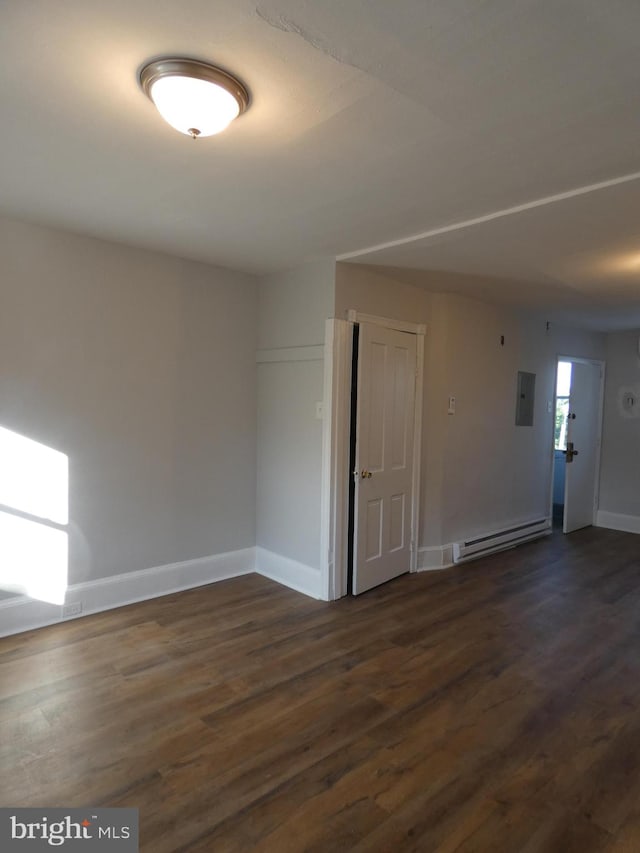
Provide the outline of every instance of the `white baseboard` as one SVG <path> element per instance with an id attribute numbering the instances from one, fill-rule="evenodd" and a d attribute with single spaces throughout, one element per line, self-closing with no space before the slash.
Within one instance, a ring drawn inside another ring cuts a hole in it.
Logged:
<path id="1" fill-rule="evenodd" d="M 322 587 L 322 577 L 320 569 L 316 569 L 261 547 L 256 547 L 256 572 L 264 576 L 316 599 L 325 599 L 326 595 Z"/>
<path id="2" fill-rule="evenodd" d="M 636 533 L 640 533 L 640 516 L 635 516 L 608 512 L 599 509 L 596 514 L 596 526 L 625 532 Z"/>
<path id="3" fill-rule="evenodd" d="M 39 601 L 25 596 L 18 596 L 0 601 L 0 637 L 18 633 L 94 613 L 251 573 L 255 570 L 255 547 L 244 549 L 118 575 L 71 585 L 67 590 L 66 603 L 81 602 L 83 611 L 75 617 L 63 617 L 63 607 Z"/>
<path id="4" fill-rule="evenodd" d="M 325 598 L 320 570 L 295 561 L 262 548 L 251 547 L 244 549 L 151 568 L 71 585 L 67 590 L 65 604 L 80 602 L 82 606 L 82 612 L 72 617 L 63 617 L 63 607 L 20 595 L 0 601 L 0 637 L 11 635 L 103 611 L 255 572 L 318 600 Z"/>
<path id="5" fill-rule="evenodd" d="M 447 545 L 426 547 L 419 548 L 418 552 L 417 571 L 430 571 L 444 569 L 451 567 L 453 563 L 452 543 Z"/>

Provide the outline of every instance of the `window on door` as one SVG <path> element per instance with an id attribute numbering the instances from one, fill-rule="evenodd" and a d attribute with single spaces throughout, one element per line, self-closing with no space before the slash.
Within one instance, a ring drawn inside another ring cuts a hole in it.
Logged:
<path id="1" fill-rule="evenodd" d="M 554 446 L 556 450 L 566 450 L 568 415 L 569 417 L 569 405 L 570 395 L 572 363 L 565 361 L 559 361 L 557 369 L 556 403 L 555 418 Z"/>

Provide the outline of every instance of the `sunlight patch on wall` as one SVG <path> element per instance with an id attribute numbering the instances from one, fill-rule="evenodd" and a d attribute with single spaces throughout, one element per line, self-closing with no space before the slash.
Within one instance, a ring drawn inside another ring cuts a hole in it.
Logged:
<path id="1" fill-rule="evenodd" d="M 0 426 L 0 504 L 19 511 L 64 525 L 68 523 L 68 457 L 64 454 L 40 443 Z"/>
<path id="2" fill-rule="evenodd" d="M 0 589 L 56 604 L 64 603 L 68 580 L 68 534 L 65 528 L 68 523 L 68 457 L 63 453 L 0 426 Z"/>
<path id="3" fill-rule="evenodd" d="M 63 605 L 67 586 L 68 546 L 68 535 L 65 531 L 36 522 L 5 512 L 0 512 L 0 587 L 7 591 L 24 594 L 35 599 Z"/>

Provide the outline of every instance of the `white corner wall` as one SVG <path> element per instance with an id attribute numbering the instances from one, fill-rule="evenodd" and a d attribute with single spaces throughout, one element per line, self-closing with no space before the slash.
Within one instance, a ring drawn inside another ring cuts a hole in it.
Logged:
<path id="1" fill-rule="evenodd" d="M 0 256 L 2 260 L 0 327 L 0 424 L 68 454 L 70 463 L 70 584 L 79 584 L 161 566 L 240 551 L 255 546 L 255 498 L 257 290 L 255 278 L 213 267 L 2 218 L 0 222 Z"/>
<path id="2" fill-rule="evenodd" d="M 319 261 L 285 273 L 264 277 L 259 284 L 257 477 L 257 534 L 256 567 L 259 572 L 316 597 L 324 597 L 321 581 L 320 540 L 322 452 L 322 419 L 317 416 L 316 405 L 323 402 L 325 321 L 333 312 L 335 265 L 333 261 Z"/>

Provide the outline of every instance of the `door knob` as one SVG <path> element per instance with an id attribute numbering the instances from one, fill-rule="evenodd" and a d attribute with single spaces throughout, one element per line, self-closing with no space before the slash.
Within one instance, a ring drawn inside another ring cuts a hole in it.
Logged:
<path id="1" fill-rule="evenodd" d="M 573 442 L 567 442 L 567 448 L 564 452 L 566 456 L 566 462 L 570 464 L 575 456 L 579 455 L 579 451 L 575 450 L 574 447 Z"/>

